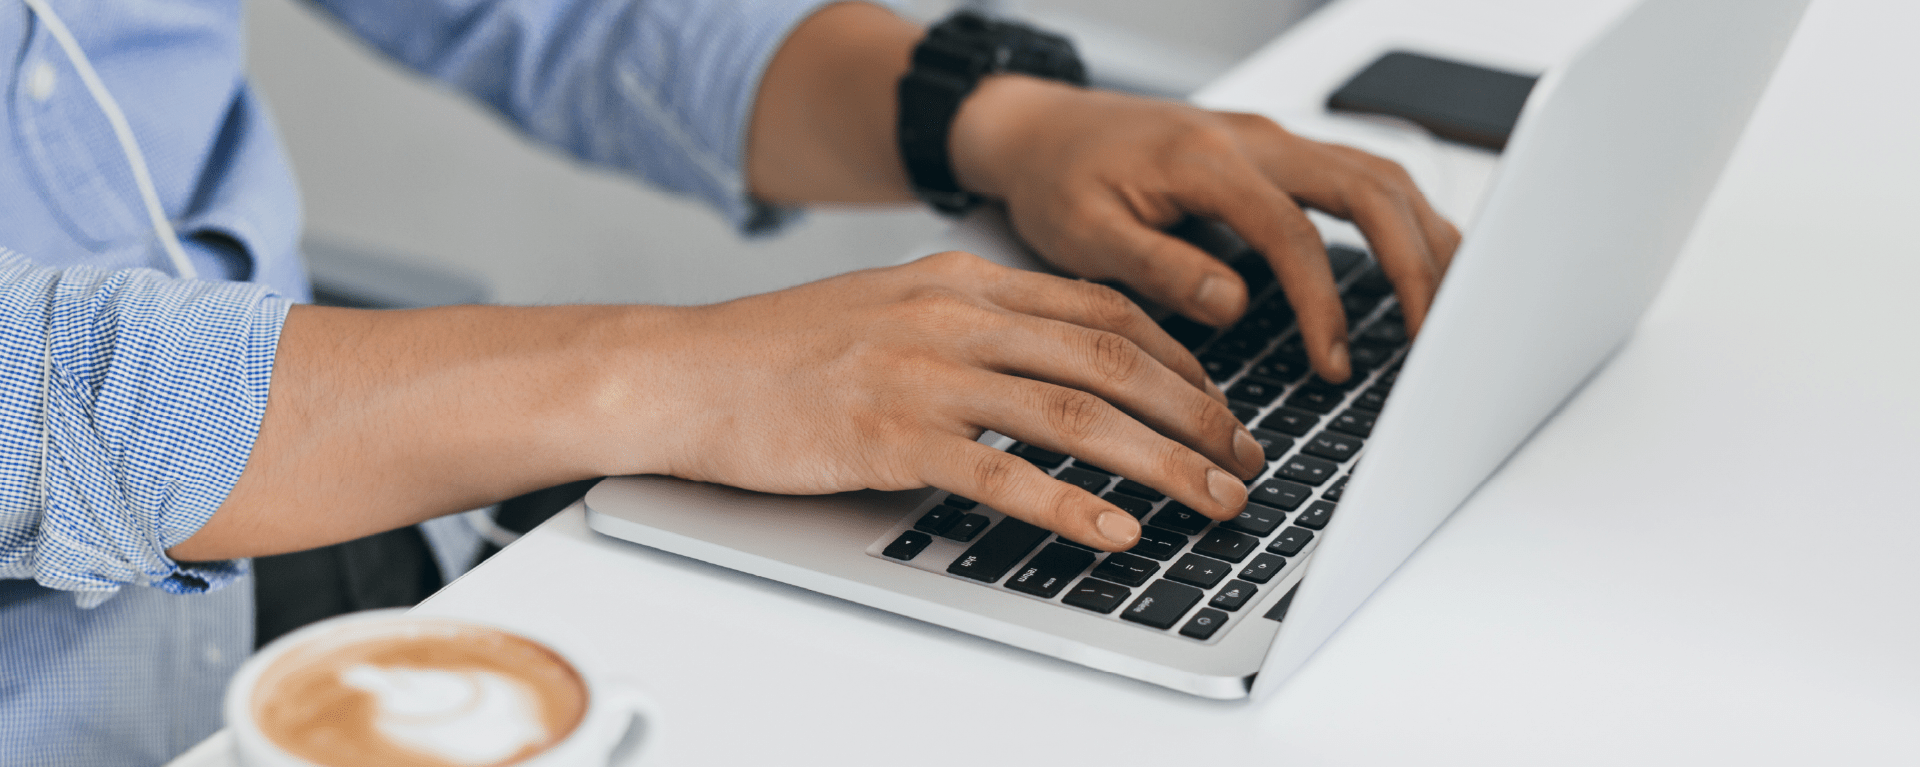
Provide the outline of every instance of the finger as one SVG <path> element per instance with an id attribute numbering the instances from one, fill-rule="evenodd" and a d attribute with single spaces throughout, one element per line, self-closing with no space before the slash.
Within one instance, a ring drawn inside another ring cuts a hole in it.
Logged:
<path id="1" fill-rule="evenodd" d="M 1153 302 L 1204 324 L 1223 328 L 1243 315 L 1249 298 L 1244 282 L 1230 267 L 1195 246 L 1147 226 L 1114 200 L 1093 202 L 1087 215 L 1100 223 L 1086 227 L 1087 236 L 1076 245 L 1101 253 L 1112 277 L 1122 281 Z"/>
<path id="2" fill-rule="evenodd" d="M 1081 458 L 1156 489 L 1211 518 L 1228 519 L 1242 511 L 1246 501 L 1246 485 L 1200 453 L 1145 426 L 1092 393 L 1036 380 L 984 373 L 965 390 L 974 393 L 960 403 L 969 422 L 1050 450 Z"/>
<path id="3" fill-rule="evenodd" d="M 976 500 L 1020 520 L 1051 530 L 1073 540 L 1110 552 L 1130 549 L 1139 541 L 1140 523 L 1129 514 L 1074 485 L 1055 480 L 1025 460 L 967 439 L 956 437 L 943 440 L 923 469 L 922 482 Z"/>
<path id="4" fill-rule="evenodd" d="M 1178 188 L 1177 200 L 1187 211 L 1223 222 L 1269 261 L 1295 313 L 1313 368 L 1328 381 L 1343 381 L 1350 375 L 1346 321 L 1320 236 L 1296 203 L 1260 173 L 1240 159 L 1190 171 Z"/>
<path id="5" fill-rule="evenodd" d="M 1192 353 L 1171 337 L 1137 304 L 1118 291 L 1104 285 L 1021 270 L 1002 268 L 1004 273 L 988 285 L 985 298 L 1010 311 L 1114 334 L 1126 339 L 1174 374 L 1224 405 L 1225 398 Z"/>
<path id="6" fill-rule="evenodd" d="M 1393 283 L 1403 309 L 1409 334 L 1417 334 L 1436 294 L 1442 272 L 1427 226 L 1422 220 L 1418 209 L 1426 204 L 1409 177 L 1397 164 L 1346 146 L 1320 145 L 1329 155 L 1326 162 L 1344 164 L 1346 168 L 1330 186 L 1334 191 L 1330 211 L 1354 221 L 1366 236 L 1388 278 Z"/>
<path id="7" fill-rule="evenodd" d="M 978 362 L 1000 371 L 1089 393 L 1160 434 L 1169 436 L 1244 479 L 1255 477 L 1264 466 L 1265 457 L 1260 445 L 1227 407 L 1189 385 L 1123 335 L 1039 317 L 1014 315 L 1004 333 L 997 334 L 993 342 L 977 350 Z M 1121 467 L 1101 463 L 1099 458 L 1087 456 L 1097 464 L 1125 473 Z M 1148 477 L 1126 474 L 1130 478 L 1145 482 Z"/>

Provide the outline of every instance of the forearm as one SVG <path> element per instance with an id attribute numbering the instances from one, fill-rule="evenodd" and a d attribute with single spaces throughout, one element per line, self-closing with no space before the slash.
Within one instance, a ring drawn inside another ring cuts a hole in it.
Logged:
<path id="1" fill-rule="evenodd" d="M 385 312 L 299 306 L 290 311 L 278 346 L 266 413 L 248 463 L 224 505 L 200 531 L 168 552 L 179 560 L 212 560 L 301 550 L 392 529 L 562 482 L 612 473 L 661 471 L 665 442 L 644 436 L 669 410 L 646 384 L 659 377 L 648 368 L 680 334 L 665 329 L 682 310 L 653 307 L 461 307 Z"/>
<path id="2" fill-rule="evenodd" d="M 896 146 L 896 87 L 924 30 L 886 8 L 862 2 L 844 2 L 825 7 L 798 26 L 774 56 L 762 80 L 750 124 L 747 154 L 747 177 L 755 198 L 777 203 L 879 203 L 912 201 L 913 197 Z"/>

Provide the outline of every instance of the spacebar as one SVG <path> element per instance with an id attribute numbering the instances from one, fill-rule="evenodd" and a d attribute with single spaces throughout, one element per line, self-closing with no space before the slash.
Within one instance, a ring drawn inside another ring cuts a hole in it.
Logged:
<path id="1" fill-rule="evenodd" d="M 947 573 L 991 583 L 1006 575 L 1019 561 L 1050 534 L 1045 529 L 1008 517 L 991 529 L 948 567 Z"/>

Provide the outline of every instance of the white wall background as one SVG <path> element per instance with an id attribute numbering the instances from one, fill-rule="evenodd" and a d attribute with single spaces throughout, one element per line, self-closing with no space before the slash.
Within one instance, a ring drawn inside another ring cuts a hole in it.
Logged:
<path id="1" fill-rule="evenodd" d="M 815 211 L 806 222 L 772 238 L 744 242 L 705 206 L 649 189 L 631 179 L 581 166 L 562 155 L 531 144 L 480 108 L 389 63 L 295 0 L 248 0 L 251 72 L 278 119 L 305 198 L 309 236 L 406 261 L 467 271 L 490 285 L 495 300 L 506 303 L 620 302 L 699 303 L 770 290 L 853 269 L 888 264 L 941 228 L 940 219 L 917 209 Z M 1121 65 L 1165 63 L 1157 69 L 1185 77 L 1205 76 L 1239 59 L 1277 34 L 1318 0 L 1019 0 L 997 4 L 1046 22 L 1076 28 L 1105 51 L 1126 54 L 1138 40 L 1155 47 Z M 908 11 L 925 19 L 942 15 L 952 0 L 908 0 Z"/>

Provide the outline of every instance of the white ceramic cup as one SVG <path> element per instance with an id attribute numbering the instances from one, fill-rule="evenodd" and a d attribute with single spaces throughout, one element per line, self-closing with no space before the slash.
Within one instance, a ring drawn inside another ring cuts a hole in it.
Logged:
<path id="1" fill-rule="evenodd" d="M 243 767 L 334 767 L 316 764 L 287 751 L 268 737 L 254 718 L 254 697 L 263 673 L 292 649 L 327 644 L 345 644 L 391 636 L 404 636 L 423 627 L 464 627 L 506 633 L 548 649 L 569 666 L 586 687 L 586 707 L 577 725 L 564 737 L 545 750 L 512 763 L 514 767 L 633 767 L 657 744 L 660 718 L 656 709 L 635 686 L 593 672 L 579 662 L 578 656 L 552 641 L 519 631 L 472 621 L 408 615 L 402 610 L 377 610 L 341 616 L 308 626 L 275 640 L 243 664 L 229 685 L 224 704 L 225 719 L 232 736 L 235 760 Z"/>

